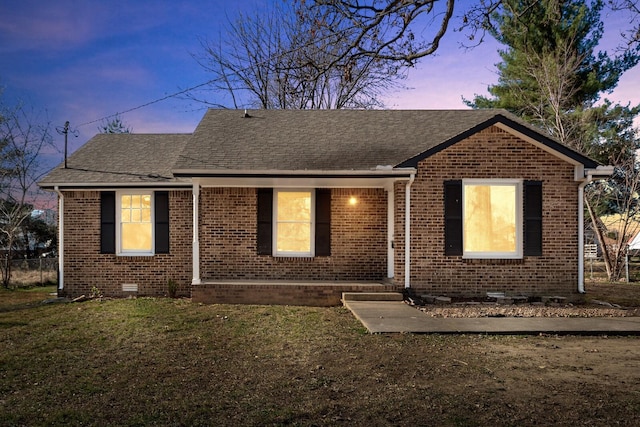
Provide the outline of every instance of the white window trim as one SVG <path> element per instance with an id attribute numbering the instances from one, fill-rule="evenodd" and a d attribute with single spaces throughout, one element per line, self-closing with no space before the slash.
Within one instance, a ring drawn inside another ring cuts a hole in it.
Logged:
<path id="1" fill-rule="evenodd" d="M 154 191 L 136 190 L 122 190 L 116 192 L 116 254 L 119 256 L 151 256 L 155 255 L 155 204 Z M 122 231 L 122 224 L 121 220 L 122 212 L 122 207 L 121 200 L 123 195 L 151 195 L 151 251 L 122 251 L 122 241 L 121 237 Z"/>
<path id="2" fill-rule="evenodd" d="M 274 257 L 315 257 L 315 219 L 316 215 L 315 200 L 315 189 L 311 188 L 286 188 L 282 189 L 274 188 L 273 195 L 273 200 L 272 227 L 273 225 L 272 252 Z M 309 192 L 311 195 L 311 227 L 310 252 L 282 252 L 277 250 L 278 228 L 277 214 L 278 212 L 278 194 L 282 192 Z"/>
<path id="3" fill-rule="evenodd" d="M 462 206 L 463 210 L 462 214 L 463 222 L 463 259 L 523 259 L 523 253 L 524 228 L 523 223 L 523 180 L 515 179 L 464 179 L 462 182 Z M 465 234 L 464 229 L 464 221 L 466 217 L 464 197 L 466 185 L 486 185 L 495 186 L 500 185 L 516 187 L 516 248 L 515 252 L 476 252 L 466 251 L 464 239 Z"/>

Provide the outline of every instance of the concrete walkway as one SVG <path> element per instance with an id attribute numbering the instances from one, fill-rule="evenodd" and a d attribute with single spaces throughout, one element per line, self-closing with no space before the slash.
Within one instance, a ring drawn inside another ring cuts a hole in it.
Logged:
<path id="1" fill-rule="evenodd" d="M 408 305 L 402 301 L 361 301 L 344 299 L 343 303 L 366 328 L 371 333 L 424 333 L 455 334 L 470 333 L 493 334 L 536 335 L 541 333 L 581 335 L 640 335 L 640 317 L 551 318 L 431 318 L 419 310 Z"/>

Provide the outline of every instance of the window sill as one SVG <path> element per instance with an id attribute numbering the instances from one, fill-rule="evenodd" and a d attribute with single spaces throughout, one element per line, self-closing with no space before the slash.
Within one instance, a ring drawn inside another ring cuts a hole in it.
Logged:
<path id="1" fill-rule="evenodd" d="M 524 264 L 524 258 L 462 258 L 463 263 L 467 264 L 486 265 L 513 265 Z"/>
<path id="2" fill-rule="evenodd" d="M 119 257 L 124 257 L 122 258 L 131 257 L 152 257 L 156 254 L 152 253 L 117 253 L 116 255 Z"/>

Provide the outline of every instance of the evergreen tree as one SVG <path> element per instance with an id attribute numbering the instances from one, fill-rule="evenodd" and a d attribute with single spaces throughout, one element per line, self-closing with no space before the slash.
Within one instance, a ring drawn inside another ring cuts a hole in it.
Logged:
<path id="1" fill-rule="evenodd" d="M 128 133 L 132 133 L 132 129 L 124 123 L 118 114 L 116 114 L 111 121 L 104 121 L 99 128 L 99 132 L 107 134 Z"/>
<path id="2" fill-rule="evenodd" d="M 494 97 L 478 96 L 466 103 L 475 108 L 504 108 L 543 128 L 563 143 L 591 155 L 598 153 L 594 149 L 600 141 L 599 129 L 607 126 L 606 122 L 619 108 L 606 102 L 597 107 L 602 95 L 611 92 L 617 85 L 622 74 L 640 61 L 639 49 L 627 51 L 619 56 L 610 56 L 605 52 L 595 52 L 603 34 L 603 26 L 600 17 L 603 7 L 602 1 L 570 0 L 503 0 L 501 9 L 495 12 L 493 19 L 496 24 L 491 30 L 491 34 L 507 48 L 499 52 L 503 62 L 497 64 L 499 79 L 497 84 L 489 86 L 488 91 Z"/>
<path id="3" fill-rule="evenodd" d="M 592 226 L 602 249 L 609 279 L 618 279 L 623 271 L 627 240 L 638 231 L 632 228 L 634 218 L 640 217 L 638 194 L 640 190 L 640 175 L 635 155 L 640 145 L 637 130 L 633 128 L 633 121 L 640 112 L 640 106 L 615 105 L 601 96 L 615 89 L 622 74 L 640 61 L 638 45 L 614 57 L 596 50 L 603 34 L 603 26 L 600 17 L 603 7 L 602 0 L 502 0 L 501 6 L 491 18 L 495 25 L 489 31 L 506 49 L 499 51 L 502 61 L 497 66 L 499 77 L 498 83 L 487 88 L 492 97 L 478 96 L 466 103 L 475 108 L 504 108 L 545 130 L 561 142 L 587 154 L 603 163 L 616 166 L 614 176 L 607 181 L 594 183 L 587 188 L 586 204 L 591 217 Z M 613 233 L 599 218 L 604 213 L 616 213 L 620 219 Z"/>

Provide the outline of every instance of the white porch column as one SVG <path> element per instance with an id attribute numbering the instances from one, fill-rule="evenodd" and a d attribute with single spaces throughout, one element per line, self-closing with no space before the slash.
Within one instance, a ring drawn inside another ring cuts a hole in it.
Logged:
<path id="1" fill-rule="evenodd" d="M 394 228 L 394 199 L 395 197 L 393 184 L 391 184 L 390 188 L 387 188 L 387 202 L 388 207 L 387 220 L 387 245 L 388 255 L 387 278 L 394 278 L 394 265 L 395 261 L 394 240 L 395 229 Z"/>
<path id="2" fill-rule="evenodd" d="M 201 284 L 199 264 L 200 259 L 199 236 L 199 204 L 200 182 L 194 179 L 192 192 L 193 194 L 193 230 L 192 253 L 192 270 L 193 272 L 192 285 L 196 285 Z"/>
<path id="3" fill-rule="evenodd" d="M 405 241 L 404 249 L 405 263 L 405 275 L 404 280 L 405 284 L 405 288 L 411 288 L 410 279 L 411 251 L 411 241 L 410 232 L 411 214 L 410 210 L 411 204 L 411 186 L 415 178 L 415 174 L 411 174 L 410 180 L 407 183 L 405 189 Z"/>

